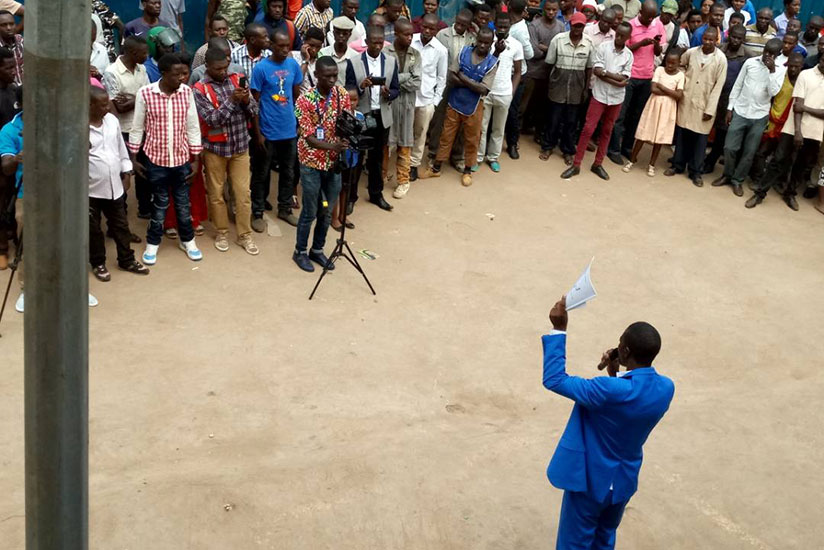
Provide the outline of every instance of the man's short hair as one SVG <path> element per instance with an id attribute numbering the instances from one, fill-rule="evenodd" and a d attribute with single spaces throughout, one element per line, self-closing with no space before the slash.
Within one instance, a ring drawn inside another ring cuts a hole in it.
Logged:
<path id="1" fill-rule="evenodd" d="M 727 7 L 724 3 L 720 2 L 715 2 L 711 7 L 711 11 L 719 9 L 723 11 L 726 11 Z"/>
<path id="2" fill-rule="evenodd" d="M 229 42 L 225 37 L 221 37 L 215 36 L 216 37 L 211 37 L 207 43 L 207 50 L 213 49 L 217 49 L 223 51 L 231 50 L 231 46 Z"/>
<path id="3" fill-rule="evenodd" d="M 512 19 L 510 14 L 507 12 L 498 12 L 495 17 L 495 22 L 501 22 L 505 21 L 511 23 Z"/>
<path id="4" fill-rule="evenodd" d="M 228 21 L 223 15 L 219 14 L 214 14 L 210 20 L 210 27 L 214 22 L 219 21 L 223 21 L 227 23 L 228 25 Z"/>
<path id="5" fill-rule="evenodd" d="M 746 34 L 746 27 L 743 26 L 745 25 L 740 24 L 737 24 L 733 25 L 729 28 L 728 35 L 732 35 L 733 33 L 737 33 L 742 34 L 745 38 Z"/>
<path id="6" fill-rule="evenodd" d="M 108 100 L 108 92 L 103 88 L 96 86 L 92 85 L 90 88 L 90 98 L 102 97 L 106 97 Z"/>
<path id="7" fill-rule="evenodd" d="M 324 68 L 336 67 L 337 69 L 337 64 L 331 56 L 322 56 L 317 59 L 315 67 L 317 71 Z"/>
<path id="8" fill-rule="evenodd" d="M 225 51 L 218 48 L 210 48 L 206 50 L 205 59 L 205 63 L 209 63 L 219 61 L 227 61 Z"/>
<path id="9" fill-rule="evenodd" d="M 287 39 L 287 42 L 291 40 L 289 35 L 287 31 L 283 28 L 279 27 L 272 32 L 271 36 L 272 46 L 279 37 L 283 37 Z"/>
<path id="10" fill-rule="evenodd" d="M 766 42 L 764 46 L 764 50 L 770 50 L 776 53 L 780 52 L 783 47 L 783 43 L 782 39 L 776 38 L 772 38 Z"/>
<path id="11" fill-rule="evenodd" d="M 247 40 L 254 36 L 260 34 L 262 31 L 265 35 L 267 32 L 267 28 L 262 24 L 253 22 L 246 26 L 244 32 L 244 36 Z"/>
<path id="12" fill-rule="evenodd" d="M 473 14 L 471 10 L 467 8 L 462 8 L 458 13 L 456 17 L 462 17 L 462 18 L 471 20 L 473 18 Z"/>
<path id="13" fill-rule="evenodd" d="M 784 36 L 794 37 L 796 40 L 797 42 L 799 38 L 799 32 L 795 31 L 786 31 Z"/>
<path id="14" fill-rule="evenodd" d="M 788 57 L 788 62 L 793 61 L 804 61 L 804 57 L 801 53 L 797 51 L 792 51 Z"/>
<path id="15" fill-rule="evenodd" d="M 406 4 L 404 0 L 386 0 L 385 5 L 387 6 L 391 5 L 393 6 L 402 5 Z"/>
<path id="16" fill-rule="evenodd" d="M 703 15 L 699 9 L 692 9 L 688 12 L 687 19 L 688 20 L 691 18 L 696 16 L 704 18 L 703 17 Z"/>
<path id="17" fill-rule="evenodd" d="M 491 13 L 493 12 L 493 8 L 488 5 L 489 4 L 484 3 L 479 5 L 478 5 L 476 9 L 477 12 L 482 12 Z"/>
<path id="18" fill-rule="evenodd" d="M 659 333 L 651 324 L 644 322 L 635 322 L 628 327 L 624 332 L 624 343 L 629 350 L 631 356 L 639 365 L 644 366 L 651 365 L 661 348 L 661 338 Z"/>
<path id="19" fill-rule="evenodd" d="M 476 36 L 480 37 L 480 35 L 485 34 L 483 35 L 489 34 L 489 35 L 494 37 L 494 33 L 490 27 L 484 26 L 479 29 Z"/>
<path id="20" fill-rule="evenodd" d="M 158 68 L 161 73 L 165 73 L 170 71 L 174 65 L 178 65 L 182 64 L 181 61 L 177 55 L 173 53 L 167 53 L 162 56 L 157 62 Z"/>
<path id="21" fill-rule="evenodd" d="M 310 26 L 306 31 L 304 38 L 304 41 L 311 39 L 315 39 L 323 43 L 325 39 L 325 35 L 323 31 L 319 28 L 314 26 Z"/>
<path id="22" fill-rule="evenodd" d="M 621 13 L 619 14 L 624 14 L 624 9 L 621 5 L 615 4 L 609 7 L 611 9 L 617 13 L 615 14 Z M 559 1 L 557 0 L 553 0 L 557 3 Z"/>
<path id="23" fill-rule="evenodd" d="M 266 5 L 267 7 L 271 4 L 278 2 L 282 3 L 284 5 L 284 9 L 285 8 L 287 4 L 287 0 L 266 0 Z"/>
<path id="24" fill-rule="evenodd" d="M 143 36 L 132 35 L 125 38 L 123 44 L 124 50 L 131 50 L 143 46 L 147 46 L 147 41 Z"/>
<path id="25" fill-rule="evenodd" d="M 527 8 L 527 4 L 526 0 L 510 0 L 509 6 L 509 10 L 514 13 L 519 14 L 523 12 Z"/>
<path id="26" fill-rule="evenodd" d="M 632 30 L 632 25 L 627 21 L 623 21 L 618 25 L 617 25 L 616 29 L 621 29 L 628 30 L 631 34 Z"/>
<path id="27" fill-rule="evenodd" d="M 368 27 L 366 31 L 366 36 L 367 40 L 372 38 L 376 38 L 379 36 L 384 39 L 385 35 L 385 31 L 383 27 L 373 25 Z"/>
<path id="28" fill-rule="evenodd" d="M 733 19 L 737 19 L 741 21 L 743 23 L 745 19 L 744 15 L 739 12 L 735 12 L 731 14 L 729 18 L 730 26 L 734 26 L 732 23 Z"/>

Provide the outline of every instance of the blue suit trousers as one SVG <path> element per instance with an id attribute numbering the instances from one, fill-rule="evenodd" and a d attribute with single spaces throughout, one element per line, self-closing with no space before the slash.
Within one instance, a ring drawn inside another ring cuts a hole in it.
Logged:
<path id="1" fill-rule="evenodd" d="M 613 550 L 615 545 L 617 527 L 620 523 L 627 501 L 616 503 L 612 503 L 612 491 L 608 493 L 604 502 L 599 502 L 582 492 L 564 491 L 556 545 L 556 550 Z"/>

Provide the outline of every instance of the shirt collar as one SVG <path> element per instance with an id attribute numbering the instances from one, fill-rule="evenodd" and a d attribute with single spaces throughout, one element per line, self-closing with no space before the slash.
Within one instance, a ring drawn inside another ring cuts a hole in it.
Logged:
<path id="1" fill-rule="evenodd" d="M 159 89 L 159 81 L 150 84 L 149 89 L 150 92 L 161 95 L 167 95 Z M 172 96 L 176 95 L 182 92 L 189 87 L 185 84 L 181 84 L 176 91 L 169 95 Z"/>
<path id="2" fill-rule="evenodd" d="M 625 372 L 622 376 L 622 378 L 629 378 L 637 376 L 647 376 L 656 375 L 657 373 L 653 366 L 638 368 Z"/>

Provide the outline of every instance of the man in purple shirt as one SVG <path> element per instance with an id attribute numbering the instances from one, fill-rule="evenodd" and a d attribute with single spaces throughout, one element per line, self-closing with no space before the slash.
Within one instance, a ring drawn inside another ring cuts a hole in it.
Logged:
<path id="1" fill-rule="evenodd" d="M 632 28 L 632 34 L 626 45 L 633 54 L 633 62 L 631 76 L 625 89 L 626 93 L 621 112 L 614 126 L 607 157 L 616 164 L 624 164 L 622 156 L 630 158 L 639 119 L 646 103 L 650 96 L 655 57 L 661 54 L 666 48 L 666 31 L 662 23 L 656 17 L 658 13 L 658 6 L 656 0 L 645 0 L 638 16 L 630 21 Z"/>
<path id="2" fill-rule="evenodd" d="M 149 30 L 161 24 L 159 18 L 161 10 L 161 0 L 145 0 L 143 4 L 143 12 L 142 16 L 133 20 L 128 22 L 125 26 L 124 34 L 124 38 L 132 35 L 141 36 L 145 38 Z"/>

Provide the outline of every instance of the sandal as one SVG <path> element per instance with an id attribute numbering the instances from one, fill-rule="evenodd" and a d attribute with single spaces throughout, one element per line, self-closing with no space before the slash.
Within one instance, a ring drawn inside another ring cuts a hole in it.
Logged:
<path id="1" fill-rule="evenodd" d="M 106 267 L 104 263 L 93 268 L 92 272 L 97 279 L 102 282 L 106 282 L 110 281 L 111 277 L 110 273 Z"/>
<path id="2" fill-rule="evenodd" d="M 552 150 L 551 149 L 549 150 L 541 150 L 539 157 L 540 160 L 545 161 L 549 159 L 549 158 L 552 154 Z"/>
<path id="3" fill-rule="evenodd" d="M 148 275 L 150 271 L 147 267 L 140 263 L 134 260 L 130 263 L 125 265 L 120 265 L 119 267 L 121 270 L 130 272 L 135 274 L 142 275 Z"/>
<path id="4" fill-rule="evenodd" d="M 342 230 L 342 225 L 335 226 L 335 225 L 330 224 L 331 229 L 332 229 L 335 231 L 340 233 Z"/>
<path id="5" fill-rule="evenodd" d="M 650 177 L 654 177 L 655 175 L 655 167 L 651 165 L 648 166 L 647 175 Z"/>
<path id="6" fill-rule="evenodd" d="M 350 221 L 347 220 L 345 224 L 346 228 L 349 229 L 355 229 L 355 224 Z"/>
<path id="7" fill-rule="evenodd" d="M 177 239 L 178 235 L 178 231 L 174 228 L 170 228 L 165 230 L 165 234 L 167 238 L 173 239 Z"/>
<path id="8" fill-rule="evenodd" d="M 197 236 L 202 236 L 205 232 L 205 228 L 201 225 L 203 224 L 198 224 L 198 226 L 194 228 L 194 234 Z"/>

